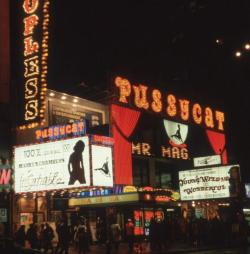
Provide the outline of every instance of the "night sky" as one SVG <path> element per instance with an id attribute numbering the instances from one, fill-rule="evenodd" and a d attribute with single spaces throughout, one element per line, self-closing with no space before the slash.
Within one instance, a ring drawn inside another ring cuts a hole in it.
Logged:
<path id="1" fill-rule="evenodd" d="M 250 163 L 250 103 L 248 91 L 250 80 L 250 52 L 244 51 L 244 44 L 250 41 L 250 1 L 245 0 L 174 0 L 170 1 L 166 0 L 101 1 L 53 0 L 51 3 L 50 28 L 49 63 L 49 88 L 71 93 L 84 98 L 86 88 L 110 90 L 110 77 L 117 74 L 139 82 L 143 82 L 149 86 L 159 87 L 167 91 L 172 91 L 186 98 L 220 109 L 226 113 L 226 130 L 228 142 L 231 152 L 231 160 L 241 164 L 243 175 L 246 181 L 250 181 L 250 174 L 248 170 Z M 243 50 L 243 55 L 239 58 L 234 57 L 236 50 Z M 221 43 L 215 43 L 218 38 Z"/>

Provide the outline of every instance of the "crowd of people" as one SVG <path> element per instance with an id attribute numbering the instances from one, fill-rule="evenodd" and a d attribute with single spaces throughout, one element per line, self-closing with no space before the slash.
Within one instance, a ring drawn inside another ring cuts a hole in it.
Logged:
<path id="1" fill-rule="evenodd" d="M 247 222 L 242 214 L 238 213 L 234 218 L 221 218 L 217 215 L 210 219 L 206 219 L 202 217 L 197 218 L 194 216 L 190 218 L 176 217 L 169 218 L 167 217 L 163 220 L 154 217 L 151 221 L 149 231 L 149 239 L 151 250 L 159 250 L 171 248 L 175 244 L 183 244 L 187 246 L 208 246 L 229 247 L 246 245 L 249 233 L 249 227 Z"/>
<path id="2" fill-rule="evenodd" d="M 247 244 L 247 239 L 249 235 L 249 227 L 242 214 L 238 214 L 233 218 L 220 218 L 217 216 L 209 220 L 201 217 L 197 218 L 194 216 L 189 218 L 185 218 L 178 216 L 169 218 L 169 217 L 162 218 L 156 217 L 151 219 L 149 230 L 148 242 L 152 251 L 158 251 L 170 249 L 173 244 L 184 244 L 190 246 L 207 246 L 211 245 L 221 247 L 229 247 L 239 245 Z M 76 225 L 68 226 L 65 220 L 61 220 L 56 226 L 55 230 L 51 227 L 49 223 L 44 223 L 39 226 L 32 223 L 26 231 L 24 226 L 20 226 L 15 235 L 15 240 L 18 245 L 25 247 L 29 247 L 33 249 L 41 249 L 43 253 L 68 254 L 70 244 L 75 247 L 79 254 L 84 254 L 90 251 L 90 244 L 93 243 L 93 238 L 88 221 L 85 217 L 81 217 Z M 107 254 L 112 253 L 118 253 L 120 242 L 123 241 L 127 242 L 127 246 L 128 252 L 132 253 L 139 245 L 142 238 L 138 238 L 134 235 L 135 227 L 133 220 L 129 218 L 127 221 L 123 230 L 114 218 L 105 223 L 99 216 L 96 221 L 95 243 L 104 246 Z"/>

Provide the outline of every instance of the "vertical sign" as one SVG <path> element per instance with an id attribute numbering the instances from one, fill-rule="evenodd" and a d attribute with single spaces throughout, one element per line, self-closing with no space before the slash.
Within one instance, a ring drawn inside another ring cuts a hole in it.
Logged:
<path id="1" fill-rule="evenodd" d="M 24 119 L 29 127 L 35 127 L 44 119 L 45 107 L 45 96 L 47 84 L 47 73 L 48 43 L 49 35 L 48 31 L 49 17 L 49 0 L 23 0 L 22 4 L 24 16 L 23 19 L 23 25 L 24 67 Z"/>

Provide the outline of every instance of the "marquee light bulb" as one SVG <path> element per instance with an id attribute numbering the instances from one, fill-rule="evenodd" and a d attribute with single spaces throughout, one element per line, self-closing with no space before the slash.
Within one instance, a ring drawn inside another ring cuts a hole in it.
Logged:
<path id="1" fill-rule="evenodd" d="M 235 55 L 237 58 L 241 57 L 242 53 L 240 51 L 237 51 L 236 50 Z"/>
<path id="2" fill-rule="evenodd" d="M 250 44 L 248 42 L 246 45 L 245 43 L 245 48 L 246 50 L 250 50 Z"/>

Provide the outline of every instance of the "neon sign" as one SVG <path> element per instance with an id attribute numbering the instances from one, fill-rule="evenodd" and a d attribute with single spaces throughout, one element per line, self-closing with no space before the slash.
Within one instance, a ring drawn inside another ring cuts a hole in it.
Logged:
<path id="1" fill-rule="evenodd" d="M 59 139 L 70 135 L 77 136 L 84 135 L 86 132 L 86 125 L 84 121 L 79 121 L 81 122 L 77 122 L 65 125 L 58 126 L 54 126 L 47 128 L 36 130 L 35 135 L 36 135 L 36 139 L 40 141 L 47 139 L 52 140 Z"/>
<path id="2" fill-rule="evenodd" d="M 27 126 L 31 128 L 37 126 L 39 121 L 44 119 L 45 107 L 45 96 L 47 84 L 47 73 L 48 43 L 49 35 L 48 31 L 49 17 L 49 0 L 24 0 L 22 5 L 24 12 L 24 16 L 23 20 L 24 26 L 23 34 L 24 52 L 24 99 L 25 103 L 24 112 L 24 120 L 30 124 Z M 43 15 L 40 20 L 38 13 L 42 10 Z M 25 129 L 23 125 L 20 129 Z"/>
<path id="3" fill-rule="evenodd" d="M 174 94 L 167 94 L 157 89 L 150 90 L 148 86 L 140 84 L 131 85 L 130 81 L 121 77 L 115 77 L 115 85 L 118 89 L 118 102 L 124 105 L 128 105 L 140 110 L 150 110 L 157 114 L 161 114 L 165 117 L 173 119 L 179 119 L 185 122 L 192 120 L 195 124 L 199 125 L 203 125 L 208 128 L 215 129 L 220 131 L 224 131 L 224 124 L 225 120 L 224 113 L 220 111 L 211 109 L 210 107 L 203 107 L 198 103 L 192 103 L 186 99 L 181 99 L 177 98 Z"/>
<path id="4" fill-rule="evenodd" d="M 184 147 L 171 146 L 165 147 L 167 146 L 162 146 L 160 147 L 161 151 L 160 153 L 161 157 L 166 158 L 181 159 L 185 160 L 189 159 L 189 154 L 188 149 Z M 132 145 L 132 154 L 139 155 L 148 156 L 152 156 L 153 153 L 151 151 L 151 145 L 147 143 L 140 143 L 141 142 L 134 144 L 133 142 Z"/>
<path id="5" fill-rule="evenodd" d="M 12 172 L 11 169 L 4 169 L 0 170 L 0 185 L 6 185 L 10 183 L 11 177 Z"/>

